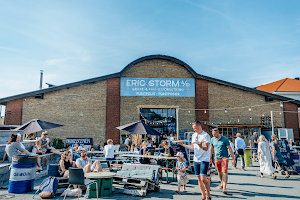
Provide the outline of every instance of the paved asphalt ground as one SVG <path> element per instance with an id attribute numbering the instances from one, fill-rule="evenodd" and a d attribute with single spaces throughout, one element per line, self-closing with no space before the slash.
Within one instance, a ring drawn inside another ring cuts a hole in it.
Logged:
<path id="1" fill-rule="evenodd" d="M 254 167 L 247 167 L 245 172 L 240 169 L 233 169 L 230 161 L 229 168 L 229 178 L 227 190 L 229 194 L 225 195 L 219 190 L 217 188 L 220 183 L 217 175 L 212 177 L 211 189 L 212 199 L 224 200 L 229 199 L 269 200 L 270 199 L 274 200 L 291 199 L 300 199 L 300 175 L 292 175 L 289 179 L 285 179 L 283 175 L 276 174 L 278 178 L 274 181 L 269 175 L 262 178 L 258 177 L 259 173 L 260 175 L 258 162 L 254 163 Z M 130 195 L 120 194 L 114 194 L 110 197 L 106 197 L 101 199 L 122 199 L 126 200 L 149 199 L 155 199 L 166 200 L 170 199 L 199 200 L 201 199 L 201 194 L 198 186 L 196 177 L 192 174 L 188 174 L 189 182 L 187 185 L 187 192 L 180 195 L 174 192 L 177 188 L 177 182 L 172 182 L 168 185 L 165 181 L 161 186 L 161 192 L 149 192 L 146 197 L 135 197 Z M 4 189 L 0 189 L 0 199 L 11 199 L 15 200 L 32 199 L 34 192 L 23 194 L 10 194 Z M 35 181 L 35 190 L 37 189 L 42 180 Z M 55 199 L 62 199 L 64 198 L 56 195 Z M 69 197 L 66 199 L 79 199 L 77 198 Z M 35 199 L 40 199 L 40 197 L 36 195 Z M 241 169 L 239 161 L 238 163 L 239 168 Z M 80 199 L 84 199 L 83 195 Z"/>

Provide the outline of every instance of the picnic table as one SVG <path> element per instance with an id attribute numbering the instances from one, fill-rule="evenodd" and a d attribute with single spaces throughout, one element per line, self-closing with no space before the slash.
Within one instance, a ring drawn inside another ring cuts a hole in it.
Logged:
<path id="1" fill-rule="evenodd" d="M 105 196 L 111 196 L 112 192 L 112 188 L 113 178 L 114 177 L 116 173 L 108 172 L 92 172 L 88 173 L 85 173 L 85 177 L 92 180 L 97 180 L 98 188 L 98 196 L 102 197 Z M 95 185 L 90 185 L 87 193 L 89 198 L 97 196 L 95 192 L 96 192 Z"/>

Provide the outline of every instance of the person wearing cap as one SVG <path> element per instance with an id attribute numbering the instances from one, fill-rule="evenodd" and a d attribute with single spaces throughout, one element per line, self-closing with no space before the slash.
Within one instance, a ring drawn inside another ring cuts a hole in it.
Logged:
<path id="1" fill-rule="evenodd" d="M 195 174 L 198 180 L 198 184 L 201 191 L 202 196 L 202 200 L 206 200 L 205 199 L 209 200 L 211 199 L 210 188 L 210 183 L 207 179 L 210 159 L 210 138 L 209 134 L 204 131 L 203 132 L 202 126 L 200 121 L 198 121 L 191 124 L 195 132 L 192 136 L 192 144 L 190 145 L 186 145 L 181 142 L 179 142 L 180 145 L 191 150 L 194 150 L 194 168 Z"/>
<path id="2" fill-rule="evenodd" d="M 91 162 L 90 158 L 88 158 L 87 154 L 88 154 L 87 150 L 84 148 L 82 148 L 81 151 L 81 157 L 76 160 L 76 164 L 77 168 L 82 168 L 85 174 L 86 173 L 87 173 L 95 171 L 99 172 L 102 171 L 102 167 L 100 162 L 101 161 L 97 160 L 93 163 Z"/>
<path id="3" fill-rule="evenodd" d="M 182 152 L 177 152 L 176 156 L 177 158 L 176 166 L 176 170 L 178 171 L 177 177 L 178 183 L 178 190 L 175 191 L 179 194 L 180 194 L 180 188 L 182 184 L 183 186 L 183 192 L 186 192 L 186 185 L 188 182 L 188 180 L 186 172 L 186 160 Z"/>
<path id="4" fill-rule="evenodd" d="M 219 130 L 217 128 L 213 128 L 215 129 L 212 129 L 212 135 L 215 136 L 211 139 L 211 143 L 210 150 L 211 154 L 210 158 L 212 161 L 212 153 L 214 152 L 215 161 L 215 165 L 221 182 L 221 185 L 217 188 L 219 189 L 223 189 L 223 193 L 227 195 L 226 184 L 227 186 L 228 176 L 228 165 L 229 159 L 228 150 L 230 151 L 232 159 L 232 163 L 233 167 L 235 165 L 234 154 L 229 141 L 226 137 L 219 134 Z"/>

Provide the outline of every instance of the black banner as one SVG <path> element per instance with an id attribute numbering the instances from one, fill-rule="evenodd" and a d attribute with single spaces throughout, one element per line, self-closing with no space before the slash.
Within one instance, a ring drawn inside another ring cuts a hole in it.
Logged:
<path id="1" fill-rule="evenodd" d="M 79 143 L 81 145 L 93 145 L 93 138 L 67 138 L 66 141 L 66 145 L 70 145 L 72 146 L 74 144 Z"/>
<path id="2" fill-rule="evenodd" d="M 290 152 L 290 150 L 288 144 L 286 140 L 279 140 L 281 148 L 281 150 L 280 151 L 283 157 L 286 161 L 287 162 L 286 166 L 289 167 L 295 164 L 293 160 L 293 158 Z"/>

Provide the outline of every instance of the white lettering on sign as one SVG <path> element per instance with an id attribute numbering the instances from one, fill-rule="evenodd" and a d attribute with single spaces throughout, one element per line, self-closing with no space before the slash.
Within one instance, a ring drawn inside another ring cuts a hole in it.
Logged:
<path id="1" fill-rule="evenodd" d="M 123 96 L 166 96 L 173 97 L 171 96 L 178 97 L 195 97 L 195 79 L 189 78 L 137 78 L 125 77 L 121 77 L 121 86 L 120 95 Z"/>

